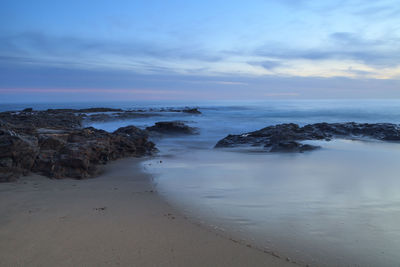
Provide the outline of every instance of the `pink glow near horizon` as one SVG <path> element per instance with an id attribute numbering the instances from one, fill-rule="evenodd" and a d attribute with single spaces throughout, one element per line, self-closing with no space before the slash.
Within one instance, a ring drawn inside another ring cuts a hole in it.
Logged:
<path id="1" fill-rule="evenodd" d="M 0 88 L 0 93 L 9 93 L 13 94 L 22 93 L 108 93 L 115 94 L 113 93 L 134 94 L 179 94 L 183 91 L 174 91 L 168 90 L 168 91 L 149 89 L 88 89 L 82 88 L 84 89 L 80 89 L 70 88 L 72 89 L 64 88 Z"/>
<path id="2" fill-rule="evenodd" d="M 82 98 L 90 97 L 92 101 L 96 99 L 109 100 L 133 100 L 131 99 L 140 100 L 176 100 L 199 99 L 213 99 L 217 100 L 224 99 L 224 95 L 222 94 L 210 96 L 209 92 L 201 91 L 173 90 L 143 89 L 102 89 L 82 88 L 78 89 L 74 88 L 0 88 L 0 94 L 7 95 L 19 95 L 23 96 L 30 95 L 34 95 L 39 98 L 44 96 L 48 97 L 51 96 L 59 98 L 68 97 L 68 98 L 77 94 L 82 94 Z"/>

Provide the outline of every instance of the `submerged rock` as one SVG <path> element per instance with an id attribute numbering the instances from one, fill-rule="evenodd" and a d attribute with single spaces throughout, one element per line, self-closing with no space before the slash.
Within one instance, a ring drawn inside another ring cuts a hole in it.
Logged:
<path id="1" fill-rule="evenodd" d="M 188 135 L 193 134 L 197 134 L 196 128 L 190 127 L 180 121 L 170 121 L 166 122 L 158 122 L 154 124 L 156 125 L 149 127 L 145 129 L 150 132 L 155 132 L 163 134 L 171 134 L 169 135 L 183 134 Z"/>
<path id="2" fill-rule="evenodd" d="M 215 147 L 233 147 L 241 145 L 264 146 L 268 152 L 301 152 L 318 148 L 319 147 L 300 143 L 298 141 L 313 140 L 330 140 L 334 138 L 357 139 L 368 138 L 385 141 L 400 141 L 400 129 L 399 125 L 387 123 L 374 123 L 376 124 L 348 122 L 349 123 L 319 123 L 306 125 L 302 127 L 296 124 L 282 124 L 266 127 L 257 131 L 247 133 L 239 135 L 229 135 L 217 143 Z"/>

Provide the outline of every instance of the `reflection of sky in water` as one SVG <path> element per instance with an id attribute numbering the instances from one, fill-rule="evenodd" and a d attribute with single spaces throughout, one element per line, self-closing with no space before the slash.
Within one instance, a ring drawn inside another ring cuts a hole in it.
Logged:
<path id="1" fill-rule="evenodd" d="M 279 154 L 237 153 L 214 150 L 194 150 L 178 153 L 173 157 L 163 158 L 162 164 L 153 159 L 151 166 L 144 165 L 156 175 L 157 188 L 169 200 L 182 208 L 188 213 L 221 228 L 235 232 L 241 238 L 252 239 L 261 246 L 277 250 L 290 257 L 320 264 L 332 263 L 341 265 L 347 263 L 356 263 L 368 266 L 391 266 L 400 264 L 400 258 L 398 254 L 400 250 L 400 166 L 398 162 L 400 154 L 400 144 L 372 142 L 333 141 L 323 144 L 325 149 L 303 154 Z"/>

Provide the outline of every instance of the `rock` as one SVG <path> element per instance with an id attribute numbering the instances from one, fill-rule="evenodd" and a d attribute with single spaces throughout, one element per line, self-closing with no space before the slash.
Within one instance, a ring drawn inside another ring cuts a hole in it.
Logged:
<path id="1" fill-rule="evenodd" d="M 125 112 L 109 113 L 97 113 L 84 116 L 84 119 L 90 122 L 97 121 L 104 121 L 121 120 L 125 120 L 139 118 L 145 118 L 155 116 L 159 116 L 159 114 L 155 113 L 148 112 L 124 111 Z"/>
<path id="2" fill-rule="evenodd" d="M 109 161 L 125 157 L 139 157 L 152 154 L 156 151 L 154 143 L 148 141 L 148 133 L 133 126 L 123 127 L 111 133 L 91 127 L 81 128 L 82 117 L 79 113 L 69 110 L 50 110 L 48 111 L 6 112 L 0 113 L 0 181 L 5 182 L 14 180 L 20 176 L 33 172 L 53 178 L 63 178 L 68 177 L 80 179 L 96 176 L 101 171 L 99 167 Z"/>
<path id="3" fill-rule="evenodd" d="M 370 138 L 385 141 L 400 141 L 400 129 L 399 125 L 387 123 L 379 123 L 373 124 L 349 122 L 347 123 L 319 123 L 306 125 L 302 127 L 294 123 L 269 126 L 257 131 L 247 133 L 239 135 L 229 135 L 217 143 L 215 147 L 233 147 L 241 145 L 264 146 L 268 152 L 302 152 L 319 148 L 315 146 L 299 143 L 299 141 L 312 140 L 330 140 L 334 138 L 357 139 Z"/>
<path id="4" fill-rule="evenodd" d="M 127 127 L 122 127 L 113 132 L 113 134 L 120 135 L 131 138 L 146 138 L 148 137 L 148 133 L 145 131 L 138 128 L 134 126 L 125 126 Z"/>
<path id="5" fill-rule="evenodd" d="M 80 109 L 75 112 L 87 113 L 91 113 L 104 112 L 121 112 L 124 110 L 117 108 L 88 108 L 84 109 Z"/>
<path id="6" fill-rule="evenodd" d="M 8 124 L 9 127 L 14 128 L 20 132 L 22 131 L 27 132 L 22 129 L 28 129 L 30 132 L 32 129 L 41 128 L 64 129 L 69 128 L 77 128 L 81 127 L 82 117 L 78 114 L 71 112 L 56 112 L 56 113 L 45 111 L 33 111 L 31 112 L 4 112 L 0 113 L 0 120 Z"/>
<path id="7" fill-rule="evenodd" d="M 187 125 L 182 122 L 178 121 L 170 121 L 168 122 L 156 122 L 154 126 L 148 127 L 146 129 L 147 131 L 160 133 L 163 134 L 169 134 L 173 135 L 180 134 L 184 134 L 188 135 L 197 133 L 195 128 L 187 126 Z"/>
<path id="8" fill-rule="evenodd" d="M 199 108 L 192 108 L 186 107 L 182 109 L 170 108 L 162 108 L 158 111 L 163 112 L 178 112 L 194 114 L 201 114 L 201 112 L 197 109 Z"/>
<path id="9" fill-rule="evenodd" d="M 184 113 L 197 114 L 201 114 L 201 112 L 196 108 L 185 108 L 187 109 L 183 109 L 182 112 Z"/>
<path id="10" fill-rule="evenodd" d="M 307 144 L 302 144 L 298 142 L 292 141 L 288 141 L 290 142 L 279 142 L 270 146 L 270 148 L 269 152 L 302 152 L 314 150 L 320 148 L 319 146 L 315 146 Z"/>
<path id="11" fill-rule="evenodd" d="M 113 134 L 90 127 L 65 133 L 63 134 L 40 136 L 40 151 L 32 171 L 54 178 L 61 178 L 70 177 L 80 179 L 96 176 L 99 172 L 99 166 L 108 162 L 108 161 L 130 156 L 137 157 L 149 155 L 155 151 L 155 145 L 147 140 L 147 134 L 143 131 L 133 126 L 129 126 L 118 129 Z"/>
<path id="12" fill-rule="evenodd" d="M 19 134 L 11 130 L 9 130 L 2 128 L 4 129 L 0 129 L 0 182 L 6 182 L 14 180 L 21 175 L 29 173 L 29 172 L 33 165 L 38 153 L 38 142 L 36 137 Z"/>
<path id="13" fill-rule="evenodd" d="M 21 111 L 23 112 L 32 112 L 33 110 L 33 108 L 26 108 Z"/>

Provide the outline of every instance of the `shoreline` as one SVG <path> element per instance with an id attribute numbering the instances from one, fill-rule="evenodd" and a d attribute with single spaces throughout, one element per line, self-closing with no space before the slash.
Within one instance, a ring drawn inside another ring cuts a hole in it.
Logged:
<path id="1" fill-rule="evenodd" d="M 108 163 L 99 177 L 85 180 L 74 180 L 70 179 L 54 180 L 34 174 L 20 178 L 17 182 L 0 184 L 0 212 L 3 216 L 0 220 L 0 262 L 5 266 L 127 266 L 131 265 L 146 266 L 299 266 L 223 235 L 188 219 L 156 193 L 151 182 L 151 176 L 143 171 L 140 163 L 144 159 L 126 158 Z"/>

